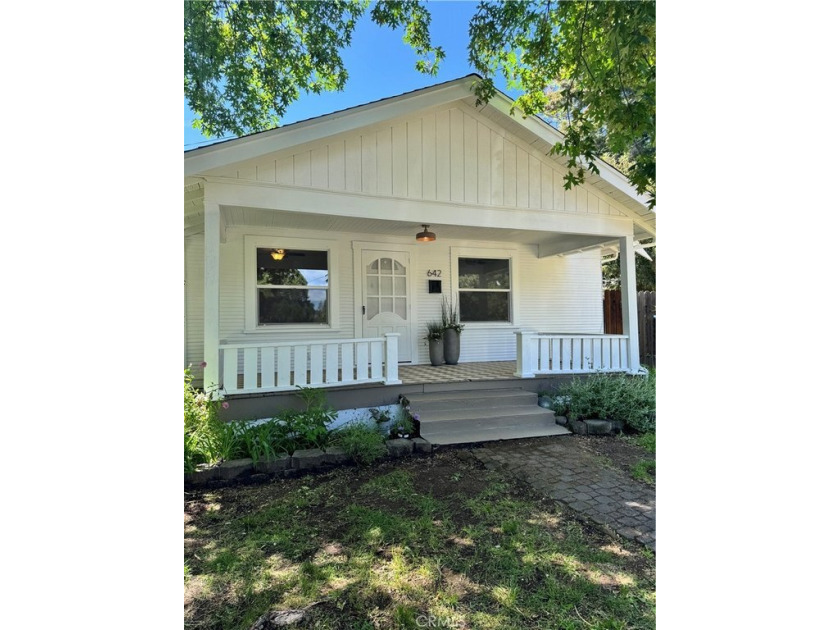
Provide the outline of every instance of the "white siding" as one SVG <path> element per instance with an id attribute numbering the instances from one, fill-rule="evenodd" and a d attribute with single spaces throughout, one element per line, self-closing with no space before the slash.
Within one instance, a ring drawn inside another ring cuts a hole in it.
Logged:
<path id="1" fill-rule="evenodd" d="M 184 303 L 185 315 L 185 368 L 192 363 L 192 372 L 200 382 L 204 372 L 198 365 L 204 360 L 203 351 L 203 310 L 204 290 L 203 233 L 185 238 L 185 274 L 184 281 L 185 299 Z"/>
<path id="2" fill-rule="evenodd" d="M 451 285 L 450 248 L 465 247 L 516 251 L 517 274 L 512 280 L 513 299 L 518 305 L 519 321 L 510 326 L 467 324 L 461 339 L 461 361 L 513 360 L 515 356 L 515 330 L 530 329 L 545 332 L 603 333 L 600 257 L 598 252 L 538 259 L 535 246 L 477 241 L 441 241 L 425 244 L 389 239 L 395 244 L 412 246 L 413 302 L 419 363 L 428 363 L 428 350 L 425 340 L 425 322 L 440 319 L 441 295 L 428 293 L 428 270 L 440 269 L 443 294 L 456 297 L 457 289 Z M 244 236 L 251 234 L 272 234 L 279 237 L 324 239 L 324 233 L 236 226 L 227 228 L 226 241 L 221 246 L 220 340 L 231 343 L 251 343 L 266 340 L 289 341 L 351 338 L 355 336 L 354 272 L 352 240 L 369 241 L 370 234 L 328 233 L 338 257 L 338 269 L 331 270 L 338 280 L 331 280 L 331 299 L 339 299 L 339 316 L 335 330 L 319 332 L 287 331 L 281 333 L 245 332 L 245 299 L 250 293 L 245 285 L 245 268 Z M 186 239 L 186 361 L 196 364 L 202 360 L 203 256 L 202 239 L 201 235 Z"/>
<path id="3" fill-rule="evenodd" d="M 520 138 L 503 129 L 477 111 L 459 103 L 331 137 L 323 141 L 276 153 L 214 173 L 222 176 L 315 189 L 352 192 L 381 196 L 551 211 L 621 215 L 619 205 L 589 183 L 566 192 L 563 187 L 564 167 Z"/>

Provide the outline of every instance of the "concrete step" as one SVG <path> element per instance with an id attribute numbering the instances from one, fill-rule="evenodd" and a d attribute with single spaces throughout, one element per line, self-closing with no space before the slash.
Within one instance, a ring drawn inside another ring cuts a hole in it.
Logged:
<path id="1" fill-rule="evenodd" d="M 572 433 L 564 427 L 553 424 L 550 426 L 524 427 L 506 427 L 491 429 L 477 430 L 466 427 L 456 430 L 451 430 L 431 433 L 427 435 L 424 431 L 423 437 L 433 445 L 444 445 L 463 444 L 503 440 L 566 435 Z"/>
<path id="2" fill-rule="evenodd" d="M 470 389 L 411 394 L 407 396 L 412 412 L 418 414 L 420 422 L 420 435 L 433 444 L 445 445 L 570 434 L 569 430 L 556 424 L 553 411 L 538 407 L 536 393 L 518 389 Z"/>
<path id="3" fill-rule="evenodd" d="M 497 416 L 483 416 L 476 418 L 467 418 L 437 422 L 420 422 L 420 431 L 423 436 L 427 433 L 431 434 L 449 431 L 458 431 L 468 428 L 475 431 L 514 428 L 530 429 L 544 427 L 550 428 L 557 426 L 553 415 L 549 415 L 533 413 L 524 414 L 509 414 Z"/>
<path id="4" fill-rule="evenodd" d="M 439 392 L 422 394 L 412 394 L 407 397 L 413 412 L 420 414 L 421 418 L 428 417 L 431 412 L 460 411 L 473 408 L 496 408 L 509 407 L 536 406 L 537 398 L 535 393 L 517 389 L 504 389 L 502 390 L 482 390 Z"/>
<path id="5" fill-rule="evenodd" d="M 542 408 L 535 404 L 525 405 L 516 405 L 496 407 L 491 404 L 484 404 L 474 403 L 467 407 L 461 407 L 438 410 L 431 410 L 419 409 L 412 405 L 411 409 L 413 413 L 417 413 L 422 426 L 444 422 L 464 422 L 476 420 L 499 419 L 513 419 L 521 423 L 527 423 L 533 420 L 539 421 L 544 420 L 554 423 L 554 415 L 553 411 Z"/>

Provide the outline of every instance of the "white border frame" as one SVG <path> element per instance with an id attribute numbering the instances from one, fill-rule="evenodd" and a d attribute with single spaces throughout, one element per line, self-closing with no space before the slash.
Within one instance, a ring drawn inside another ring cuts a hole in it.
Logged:
<path id="1" fill-rule="evenodd" d="M 244 333 L 270 333 L 275 335 L 286 332 L 319 332 L 340 330 L 339 314 L 340 288 L 337 242 L 333 240 L 312 239 L 265 235 L 243 235 L 245 314 Z M 257 325 L 257 310 L 258 296 L 256 278 L 256 248 L 304 249 L 327 252 L 328 264 L 328 289 L 329 293 L 328 304 L 328 324 L 285 324 Z"/>
<path id="2" fill-rule="evenodd" d="M 358 338 L 363 336 L 363 319 L 361 311 L 362 301 L 362 251 L 366 250 L 405 253 L 408 258 L 407 283 L 407 290 L 411 299 L 409 305 L 409 341 L 411 345 L 410 364 L 415 365 L 419 363 L 419 347 L 417 327 L 417 304 L 418 296 L 414 293 L 413 266 L 417 261 L 416 251 L 417 247 L 415 243 L 393 242 L 375 242 L 352 240 L 351 245 L 353 253 L 354 285 L 354 336 Z"/>
<path id="3" fill-rule="evenodd" d="M 519 302 L 519 294 L 522 288 L 519 281 L 518 262 L 519 251 L 517 249 L 458 247 L 452 246 L 450 252 L 450 300 L 457 305 L 460 319 L 459 287 L 458 282 L 458 259 L 462 257 L 472 258 L 509 259 L 510 268 L 511 322 L 464 322 L 465 326 L 471 328 L 484 329 L 497 328 L 512 329 L 518 326 L 520 321 Z"/>

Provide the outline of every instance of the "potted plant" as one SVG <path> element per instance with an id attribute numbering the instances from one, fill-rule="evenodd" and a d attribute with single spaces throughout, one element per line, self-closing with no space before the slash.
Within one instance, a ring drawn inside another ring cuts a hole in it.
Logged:
<path id="1" fill-rule="evenodd" d="M 429 354 L 431 365 L 438 366 L 444 364 L 444 345 L 443 347 L 444 328 L 443 324 L 439 322 L 429 322 L 426 324 L 427 330 L 426 341 L 427 339 L 429 347 Z"/>
<path id="2" fill-rule="evenodd" d="M 443 340 L 443 350 L 445 363 L 451 365 L 457 365 L 460 354 L 460 335 L 465 326 L 459 322 L 457 308 L 444 296 L 442 302 L 442 320 L 444 329 Z"/>

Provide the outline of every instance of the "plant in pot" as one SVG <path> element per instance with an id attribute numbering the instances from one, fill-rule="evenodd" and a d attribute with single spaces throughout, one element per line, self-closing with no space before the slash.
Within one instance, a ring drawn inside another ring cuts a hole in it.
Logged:
<path id="1" fill-rule="evenodd" d="M 444 345 L 443 347 L 444 328 L 443 324 L 439 322 L 429 322 L 426 324 L 427 330 L 426 339 L 429 346 L 429 354 L 431 365 L 438 366 L 444 364 Z"/>
<path id="2" fill-rule="evenodd" d="M 465 326 L 459 322 L 457 307 L 444 296 L 442 302 L 442 320 L 444 329 L 443 340 L 444 359 L 446 364 L 453 365 L 457 365 L 460 354 L 460 335 Z"/>

